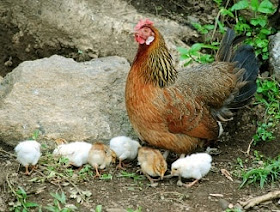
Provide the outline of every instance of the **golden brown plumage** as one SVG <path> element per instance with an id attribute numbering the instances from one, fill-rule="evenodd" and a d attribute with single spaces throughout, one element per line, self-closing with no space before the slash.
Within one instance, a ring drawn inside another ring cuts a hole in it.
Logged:
<path id="1" fill-rule="evenodd" d="M 184 69 L 177 72 L 172 63 L 172 59 L 168 51 L 162 36 L 149 20 L 141 21 L 135 28 L 135 38 L 139 45 L 138 51 L 127 78 L 126 90 L 125 94 L 127 111 L 131 124 L 141 140 L 146 142 L 153 146 L 169 150 L 178 153 L 187 153 L 193 150 L 206 140 L 214 140 L 218 138 L 220 131 L 218 121 L 230 120 L 233 114 L 230 110 L 245 105 L 255 92 L 256 88 L 255 80 L 258 73 L 258 64 L 253 51 L 251 47 L 244 45 L 237 49 L 234 54 L 232 50 L 237 40 L 233 31 L 229 30 L 223 40 L 215 62 L 211 64 L 203 65 L 199 65 L 190 69 Z"/>
<path id="2" fill-rule="evenodd" d="M 155 177 L 159 176 L 161 180 L 162 180 L 165 173 L 167 169 L 167 164 L 163 156 L 160 152 L 159 150 L 148 147 L 140 147 L 138 151 L 138 163 L 140 164 L 142 172 L 143 172 L 152 184 L 155 180 L 150 177 L 151 176 Z"/>
<path id="3" fill-rule="evenodd" d="M 116 153 L 112 150 L 106 145 L 100 142 L 97 142 L 93 144 L 89 152 L 88 157 L 88 163 L 95 168 L 96 172 L 96 173 L 95 177 L 99 177 L 100 175 L 98 168 L 100 169 L 104 169 L 105 167 L 109 166 L 111 162 L 114 163 L 116 162 Z"/>

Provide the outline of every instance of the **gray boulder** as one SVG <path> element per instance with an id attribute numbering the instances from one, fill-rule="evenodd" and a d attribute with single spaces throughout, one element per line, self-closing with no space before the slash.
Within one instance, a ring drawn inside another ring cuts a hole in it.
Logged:
<path id="1" fill-rule="evenodd" d="M 280 32 L 278 32 L 278 33 L 270 37 L 270 56 L 269 60 L 270 64 L 270 68 L 272 69 L 272 73 L 278 80 L 279 82 L 280 78 Z"/>
<path id="2" fill-rule="evenodd" d="M 3 79 L 0 85 L 0 140 L 4 141 L 6 144 L 14 146 L 20 140 L 30 138 L 35 131 L 39 130 L 39 141 L 49 141 L 59 138 L 64 138 L 69 141 L 79 140 L 92 141 L 96 140 L 107 141 L 113 136 L 122 135 L 133 135 L 133 131 L 128 120 L 124 100 L 124 95 L 126 76 L 129 70 L 130 66 L 126 59 L 116 56 L 97 59 L 88 62 L 78 63 L 72 59 L 68 59 L 61 56 L 55 55 L 49 58 L 23 62 Z"/>
<path id="3" fill-rule="evenodd" d="M 116 55 L 124 57 L 131 61 L 133 60 L 137 47 L 133 40 L 133 28 L 140 19 L 147 18 L 151 18 L 164 35 L 170 46 L 172 53 L 176 54 L 175 46 L 186 46 L 182 41 L 197 35 L 195 31 L 186 26 L 183 26 L 173 21 L 156 17 L 150 14 L 146 15 L 137 12 L 136 9 L 123 0 L 86 0 L 74 1 L 64 0 L 42 1 L 0 0 L 0 14 L 2 18 L 0 23 L 11 25 L 11 23 L 20 30 L 12 36 L 13 45 L 20 46 L 25 37 L 32 36 L 29 46 L 25 48 L 26 54 L 44 49 L 53 48 L 58 49 L 62 47 L 75 49 L 79 49 L 81 54 L 85 54 L 92 58 L 102 57 L 110 55 Z"/>

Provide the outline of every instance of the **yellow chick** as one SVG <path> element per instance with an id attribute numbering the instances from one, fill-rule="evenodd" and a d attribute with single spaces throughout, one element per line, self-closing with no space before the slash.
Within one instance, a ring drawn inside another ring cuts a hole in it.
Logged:
<path id="1" fill-rule="evenodd" d="M 89 152 L 88 157 L 88 162 L 91 166 L 95 168 L 96 174 L 94 177 L 100 177 L 100 173 L 99 173 L 98 169 L 103 169 L 108 166 L 109 166 L 111 162 L 115 164 L 117 156 L 116 153 L 112 150 L 106 145 L 100 142 L 97 142 L 93 144 Z"/>
<path id="2" fill-rule="evenodd" d="M 151 183 L 152 184 L 159 179 L 156 180 L 150 177 L 151 176 L 153 177 L 160 176 L 161 181 L 162 180 L 167 169 L 167 164 L 163 156 L 159 150 L 148 147 L 140 147 L 138 153 L 138 162 L 141 167 L 141 170 L 149 180 Z"/>

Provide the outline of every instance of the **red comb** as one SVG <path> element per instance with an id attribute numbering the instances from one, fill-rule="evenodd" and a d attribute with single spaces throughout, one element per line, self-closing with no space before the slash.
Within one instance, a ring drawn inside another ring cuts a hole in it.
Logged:
<path id="1" fill-rule="evenodd" d="M 145 20 L 140 20 L 136 26 L 135 26 L 134 30 L 137 31 L 143 27 L 145 25 L 153 25 L 153 22 L 148 19 L 143 19 Z"/>

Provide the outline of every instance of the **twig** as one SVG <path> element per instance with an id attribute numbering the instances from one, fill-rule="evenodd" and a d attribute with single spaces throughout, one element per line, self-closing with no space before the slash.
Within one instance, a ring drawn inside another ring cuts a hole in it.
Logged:
<path id="1" fill-rule="evenodd" d="M 72 185 L 77 191 L 81 197 L 83 201 L 86 201 L 84 197 L 83 198 L 83 193 L 82 192 L 75 183 L 74 183 L 66 177 L 63 175 L 57 172 L 55 172 L 55 173 L 64 179 Z M 49 171 L 46 167 L 43 167 L 43 169 Z M 47 177 L 46 175 L 45 177 Z"/>
<path id="2" fill-rule="evenodd" d="M 248 146 L 246 153 L 248 155 L 250 155 L 250 152 L 251 146 L 254 141 L 254 139 L 251 139 L 251 140 Z"/>
<path id="3" fill-rule="evenodd" d="M 10 189 L 15 196 L 18 197 L 18 195 L 14 189 L 13 188 L 9 180 L 9 174 L 7 174 L 6 177 L 6 181 Z"/>
<path id="4" fill-rule="evenodd" d="M 248 209 L 253 207 L 261 203 L 266 201 L 271 200 L 278 198 L 280 198 L 280 190 L 276 190 L 278 191 L 273 191 L 261 196 L 256 197 L 249 200 L 245 202 L 241 203 L 241 205 L 242 205 L 244 209 Z"/>
<path id="5" fill-rule="evenodd" d="M 6 151 L 1 148 L 0 147 L 0 152 L 2 152 L 8 155 L 10 156 L 8 157 L 16 158 L 16 155 L 12 153 Z"/>

